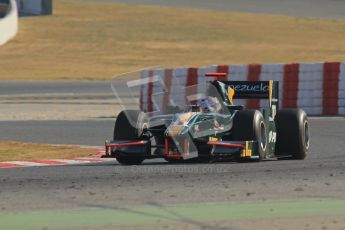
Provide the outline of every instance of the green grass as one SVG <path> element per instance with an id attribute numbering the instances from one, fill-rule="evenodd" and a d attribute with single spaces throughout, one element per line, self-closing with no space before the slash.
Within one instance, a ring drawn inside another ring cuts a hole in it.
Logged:
<path id="1" fill-rule="evenodd" d="M 0 79 L 110 79 L 113 75 L 145 67 L 158 65 L 167 66 L 199 66 L 215 64 L 251 63 L 303 62 L 326 61 L 340 61 L 345 60 L 345 20 L 337 20 L 315 19 L 223 12 L 203 10 L 169 8 L 154 6 L 140 6 L 121 4 L 87 2 L 75 0 L 55 0 L 54 5 L 54 15 L 50 17 L 29 17 L 20 19 L 20 30 L 16 38 L 4 46 L 0 48 Z"/>

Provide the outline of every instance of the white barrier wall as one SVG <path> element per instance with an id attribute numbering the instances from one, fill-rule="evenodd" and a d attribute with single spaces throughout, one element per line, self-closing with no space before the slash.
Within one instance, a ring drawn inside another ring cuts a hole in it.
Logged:
<path id="1" fill-rule="evenodd" d="M 10 6 L 9 10 L 7 14 L 4 18 L 0 18 L 0 46 L 4 44 L 9 40 L 15 36 L 17 32 L 18 28 L 18 20 L 17 5 L 15 0 L 11 0 L 10 2 Z"/>
<path id="2" fill-rule="evenodd" d="M 146 111 L 152 111 L 156 105 L 162 111 L 166 111 L 167 105 L 171 102 L 183 105 L 186 96 L 189 93 L 186 87 L 194 85 L 198 85 L 196 90 L 201 93 L 205 91 L 205 83 L 208 79 L 204 76 L 206 72 L 224 72 L 228 74 L 225 80 L 272 80 L 279 81 L 280 95 L 280 108 L 302 108 L 310 115 L 345 115 L 345 63 L 335 62 L 323 63 L 301 64 L 298 63 L 290 64 L 240 65 L 216 65 L 207 67 L 195 68 L 182 68 L 151 70 L 143 71 L 142 77 L 148 77 L 157 75 L 162 77 L 162 81 L 165 85 L 152 83 L 142 88 L 141 99 L 141 108 Z M 237 103 L 246 105 L 247 108 L 259 108 L 267 106 L 267 100 L 251 100 L 236 101 Z M 161 100 L 153 99 L 154 95 L 163 91 L 163 87 L 166 92 Z"/>

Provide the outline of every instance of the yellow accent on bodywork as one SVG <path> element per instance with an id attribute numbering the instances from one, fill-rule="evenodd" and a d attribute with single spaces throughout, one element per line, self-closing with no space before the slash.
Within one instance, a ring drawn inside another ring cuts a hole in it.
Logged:
<path id="1" fill-rule="evenodd" d="M 168 134 L 171 136 L 175 136 L 180 134 L 184 127 L 185 126 L 179 125 L 175 125 L 177 126 L 173 126 L 169 127 Z"/>
<path id="2" fill-rule="evenodd" d="M 252 155 L 252 151 L 253 150 L 249 149 L 249 143 L 250 142 L 246 141 L 245 148 L 242 150 L 241 157 L 251 157 Z"/>
<path id="3" fill-rule="evenodd" d="M 209 137 L 209 141 L 218 141 L 219 139 L 220 138 L 213 137 Z"/>
<path id="4" fill-rule="evenodd" d="M 232 106 L 233 104 L 233 99 L 235 92 L 235 91 L 232 87 L 228 87 L 228 97 L 231 104 Z"/>
<path id="5" fill-rule="evenodd" d="M 178 123 L 170 125 L 168 130 L 168 134 L 171 136 L 174 136 L 179 135 L 185 126 L 184 125 L 197 113 L 195 112 L 189 112 L 184 114 L 183 114 L 178 117 L 177 119 Z"/>
<path id="6" fill-rule="evenodd" d="M 272 104 L 272 100 L 273 88 L 273 80 L 269 80 L 269 104 L 270 108 Z"/>
<path id="7" fill-rule="evenodd" d="M 179 117 L 178 120 L 178 121 L 182 123 L 187 123 L 185 122 L 189 121 L 190 118 L 195 114 L 197 113 L 193 112 L 190 112 L 185 114 L 184 114 Z"/>

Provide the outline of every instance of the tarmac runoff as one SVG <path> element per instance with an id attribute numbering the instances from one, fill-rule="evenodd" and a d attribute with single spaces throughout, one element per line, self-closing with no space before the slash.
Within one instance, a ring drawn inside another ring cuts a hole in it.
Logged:
<path id="1" fill-rule="evenodd" d="M 0 229 L 13 230 L 38 229 L 44 229 L 89 228 L 107 226 L 145 225 L 149 224 L 164 223 L 170 224 L 178 222 L 189 222 L 200 225 L 209 221 L 234 220 L 250 220 L 270 218 L 299 217 L 305 217 L 339 215 L 345 215 L 345 200 L 295 200 L 254 202 L 232 203 L 210 203 L 188 204 L 182 204 L 162 206 L 153 204 L 151 205 L 135 207 L 111 207 L 113 206 L 93 207 L 93 206 L 70 210 L 48 210 L 18 213 L 0 213 Z"/>

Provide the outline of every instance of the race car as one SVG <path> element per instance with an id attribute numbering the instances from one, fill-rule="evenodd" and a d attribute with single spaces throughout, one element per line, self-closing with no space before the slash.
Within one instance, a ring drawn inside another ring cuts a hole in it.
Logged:
<path id="1" fill-rule="evenodd" d="M 307 156 L 309 149 L 309 125 L 306 113 L 301 109 L 279 109 L 279 81 L 228 81 L 220 80 L 219 77 L 225 77 L 226 73 L 207 73 L 205 77 L 214 77 L 208 83 L 206 94 L 198 94 L 183 108 L 172 109 L 170 113 L 149 116 L 144 111 L 136 110 L 124 110 L 118 114 L 115 124 L 113 140 L 105 143 L 106 157 L 115 157 L 120 164 L 127 165 L 139 165 L 146 159 L 163 158 L 172 163 L 183 162 L 192 159 L 204 160 L 225 159 L 231 159 L 241 161 L 261 161 L 267 159 L 279 159 L 284 158 L 303 159 Z M 268 107 L 261 110 L 247 109 L 242 105 L 234 105 L 234 99 L 268 99 Z M 207 104 L 211 104 L 211 108 L 207 110 Z"/>

